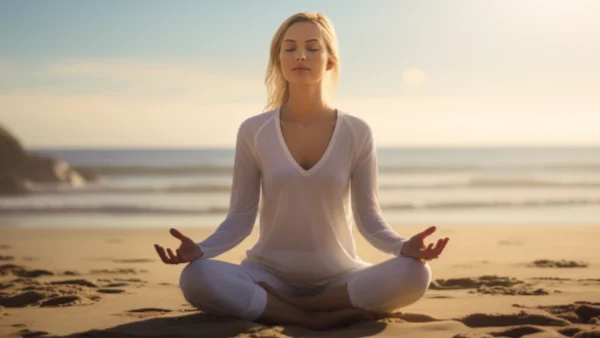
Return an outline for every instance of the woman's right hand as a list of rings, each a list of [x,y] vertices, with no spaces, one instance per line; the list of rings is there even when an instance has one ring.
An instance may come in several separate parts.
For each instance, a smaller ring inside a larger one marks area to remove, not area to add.
[[[179,231],[171,227],[170,232],[173,236],[181,241],[180,247],[176,250],[176,255],[172,252],[170,248],[167,248],[168,257],[164,248],[157,244],[154,245],[157,252],[163,262],[167,264],[173,264],[186,263],[191,262],[203,256],[203,253],[199,247],[193,240],[179,232]]]

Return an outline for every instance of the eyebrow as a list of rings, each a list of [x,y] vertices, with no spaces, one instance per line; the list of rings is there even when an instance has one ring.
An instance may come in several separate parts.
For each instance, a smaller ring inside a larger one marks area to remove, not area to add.
[[[317,41],[317,42],[320,40],[316,39],[313,39],[315,38],[304,41],[306,42],[310,42]],[[282,42],[293,42],[295,43],[296,41],[292,39],[287,39]]]

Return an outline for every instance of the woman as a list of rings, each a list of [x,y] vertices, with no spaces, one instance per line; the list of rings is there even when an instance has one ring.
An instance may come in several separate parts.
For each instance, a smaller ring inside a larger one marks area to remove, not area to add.
[[[425,248],[424,239],[436,230],[431,227],[409,239],[400,236],[383,220],[378,200],[376,151],[371,129],[364,121],[329,105],[326,91],[336,85],[339,74],[339,57],[334,29],[326,16],[316,13],[297,13],[286,20],[273,37],[266,80],[270,98],[266,112],[248,118],[238,128],[230,207],[227,217],[210,237],[198,243],[173,228],[171,234],[182,241],[176,252],[154,245],[161,259],[168,264],[189,263],[182,272],[179,283],[184,296],[191,304],[207,313],[241,318],[271,324],[294,324],[316,329],[324,329],[373,318],[374,313],[390,311],[415,302],[423,296],[431,280],[431,271],[426,261],[439,257],[449,239],[441,239]],[[239,265],[213,259],[237,245],[251,233],[259,208],[260,200],[260,238]],[[376,265],[361,260],[357,255],[352,230],[354,222],[362,235],[376,248],[395,257]]]

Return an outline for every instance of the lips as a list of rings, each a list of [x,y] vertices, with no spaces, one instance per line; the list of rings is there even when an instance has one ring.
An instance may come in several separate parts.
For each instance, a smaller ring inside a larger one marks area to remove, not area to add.
[[[303,67],[296,67],[298,68],[293,68],[293,70],[310,70],[310,69]]]

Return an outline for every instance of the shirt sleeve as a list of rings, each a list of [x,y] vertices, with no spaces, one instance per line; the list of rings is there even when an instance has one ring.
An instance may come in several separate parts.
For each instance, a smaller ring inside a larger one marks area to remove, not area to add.
[[[399,256],[403,245],[408,240],[397,234],[384,219],[382,213],[379,203],[378,190],[378,177],[377,156],[371,130],[368,126],[362,147],[359,148],[357,157],[353,167],[351,179],[351,194],[353,215],[359,232],[376,248],[383,252]]]
[[[257,215],[260,196],[260,182],[261,178],[258,163],[254,153],[253,136],[248,130],[248,126],[243,123],[239,128],[237,134],[230,204],[226,218],[209,237],[197,244],[203,252],[201,259],[213,258],[226,252],[238,245],[252,232]]]

